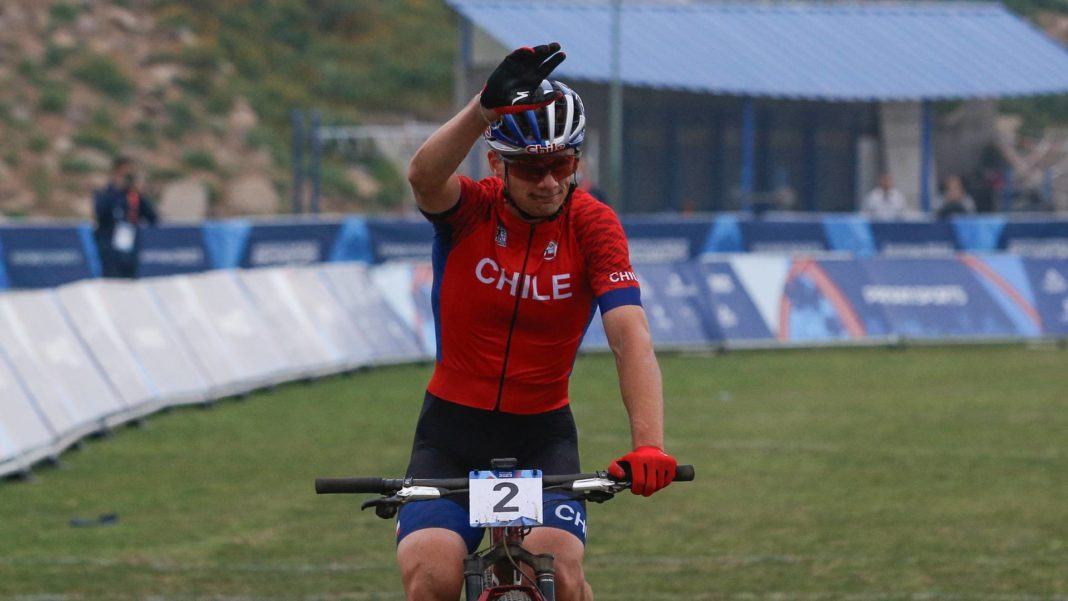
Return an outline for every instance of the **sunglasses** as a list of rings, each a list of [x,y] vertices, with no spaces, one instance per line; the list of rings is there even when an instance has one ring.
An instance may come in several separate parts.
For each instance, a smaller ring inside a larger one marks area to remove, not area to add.
[[[551,175],[556,182],[565,180],[574,174],[578,166],[579,158],[577,154],[557,157],[534,159],[516,159],[501,157],[508,169],[508,173],[522,180],[535,183],[543,180],[546,175]]]

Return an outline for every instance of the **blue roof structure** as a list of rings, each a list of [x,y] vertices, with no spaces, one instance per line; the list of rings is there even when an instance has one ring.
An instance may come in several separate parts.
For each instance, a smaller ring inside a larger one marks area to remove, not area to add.
[[[827,3],[636,3],[622,2],[621,17],[622,40],[621,77],[625,85],[725,95],[833,101],[906,101],[990,98],[1068,93],[1068,50],[999,4],[962,2]],[[462,16],[508,48],[559,41],[570,57],[555,71],[563,79],[610,82],[611,2],[591,1],[446,0]]]

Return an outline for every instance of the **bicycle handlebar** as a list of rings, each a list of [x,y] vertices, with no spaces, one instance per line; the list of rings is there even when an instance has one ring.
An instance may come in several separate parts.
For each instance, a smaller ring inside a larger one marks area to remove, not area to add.
[[[447,490],[457,490],[466,489],[469,485],[469,478],[429,479],[390,479],[375,477],[353,477],[349,478],[316,478],[315,483],[316,494],[391,494],[407,486],[422,486]],[[607,472],[597,472],[569,475],[543,475],[543,486],[554,486],[591,478],[609,478]],[[695,476],[694,467],[690,465],[680,465],[676,467],[675,481],[692,481]]]

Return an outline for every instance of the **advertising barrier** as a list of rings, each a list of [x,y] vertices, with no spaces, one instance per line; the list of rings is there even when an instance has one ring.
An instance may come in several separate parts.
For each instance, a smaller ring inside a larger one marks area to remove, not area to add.
[[[1068,260],[1038,259],[1027,259],[1023,261],[1027,279],[1033,293],[1033,304],[1039,315],[1043,334],[1051,336],[1068,336]]]
[[[632,264],[668,264],[709,256],[750,252],[794,256],[822,256],[830,251],[856,257],[949,257],[960,251],[983,253],[1007,252],[1033,258],[1068,259],[1068,219],[1026,220],[984,215],[961,216],[945,222],[919,221],[873,222],[858,214],[811,214],[755,217],[738,214],[707,216],[672,215],[624,216],[621,222],[628,235]],[[210,221],[202,224],[166,225],[144,230],[140,277],[188,274],[210,270],[350,262],[370,264],[430,261],[433,243],[433,228],[422,216],[408,218],[351,216],[298,219],[261,220],[237,219]],[[48,288],[100,275],[99,260],[90,224],[68,226],[51,225],[0,227],[0,288]]]
[[[1007,222],[1001,232],[998,248],[1013,254],[1035,258],[1050,259],[1068,259],[1068,221],[1058,221],[1049,220],[1032,222]]]
[[[202,272],[212,268],[204,237],[204,227],[197,225],[173,226],[164,225],[159,227],[147,228],[142,231],[140,260],[138,273],[140,277],[164,276]]]
[[[372,353],[374,363],[383,364],[417,361],[426,357],[419,340],[413,331],[385,301],[372,279],[369,268],[359,263],[323,265],[317,270],[347,315],[361,332]]]
[[[3,348],[0,348],[0,476],[7,474],[28,471],[33,463],[54,454],[52,444],[55,438],[47,423],[41,418],[4,355]]]
[[[285,359],[285,363],[296,368],[302,377],[317,377],[346,368],[346,359],[343,353],[320,335],[317,328],[300,303],[292,286],[283,269],[258,269],[254,270],[239,270],[235,274],[265,323],[267,330],[276,339],[276,345]]]
[[[88,434],[106,429],[121,420],[126,409],[101,376],[94,358],[88,354],[60,311],[52,291],[6,293],[0,296],[0,343],[11,366],[18,375],[25,391],[56,437],[57,448],[62,449]]]
[[[223,346],[228,356],[234,363],[241,382],[256,387],[271,385],[293,379],[302,375],[300,366],[289,363],[284,355],[278,339],[233,271],[214,271],[208,273],[182,277],[182,294],[188,294],[187,302],[194,305],[197,312],[203,315],[213,333],[223,341]],[[153,290],[158,298],[167,293],[167,289]]]
[[[751,252],[768,252],[792,254],[809,254],[825,252],[829,249],[824,227],[820,221],[771,221],[753,220],[740,223],[742,236],[745,243],[745,250]]]
[[[956,233],[951,224],[947,222],[872,222],[871,227],[877,251],[881,256],[892,257],[951,257],[956,251]]]
[[[327,282],[321,278],[318,269],[285,269],[280,276],[287,280],[294,294],[295,307],[303,311],[314,330],[332,351],[335,363],[344,369],[349,370],[370,365],[373,360],[374,353],[367,336],[354,322],[329,288]]]
[[[81,438],[167,406],[207,401],[298,378],[331,374],[362,366],[430,359],[437,350],[430,263],[391,261],[375,266],[353,263],[243,270],[220,270],[131,281],[83,281],[54,290],[0,292],[0,476],[27,470],[35,461],[55,455]],[[698,261],[635,264],[654,345],[660,349],[888,343],[912,340],[947,341],[1025,340],[1068,337],[1068,260],[986,252],[938,258],[850,257],[843,255],[794,256],[759,252],[717,255]],[[582,350],[608,349],[601,316],[593,311]]]
[[[205,377],[211,388],[210,397],[215,398],[237,395],[248,391],[260,385],[260,380],[242,365],[241,359],[223,336],[212,326],[207,310],[192,283],[194,278],[187,276],[175,276],[149,279],[143,282],[169,323],[173,325],[175,333]]]
[[[723,339],[723,335],[715,321],[703,309],[701,301],[702,290],[695,270],[689,262],[669,264],[649,264],[635,267],[635,272],[641,284],[641,300],[646,313],[652,335],[657,344],[667,348],[706,347],[710,342]]]
[[[130,351],[147,373],[162,403],[169,405],[199,403],[211,399],[212,383],[205,375],[199,361],[182,342],[168,316],[164,314],[151,293],[149,286],[137,281],[103,280],[93,290],[98,294],[108,317],[120,334]]]
[[[72,226],[29,226],[0,228],[0,249],[3,267],[0,271],[0,284],[12,288],[48,288],[83,279],[100,276],[100,266],[91,226],[84,224]]]
[[[324,262],[330,257],[341,224],[337,222],[307,223],[256,224],[251,227],[246,246],[240,263],[240,267],[251,268],[288,265],[304,265]]]
[[[138,357],[127,344],[118,326],[110,317],[98,289],[106,283],[96,280],[84,280],[55,290],[56,297],[69,322],[98,364],[104,377],[131,412],[131,417],[152,412],[160,408],[162,403],[159,393]]]
[[[705,247],[713,222],[708,218],[692,218],[673,217],[669,218],[648,219],[625,218],[621,220],[627,236],[631,260],[634,264],[672,263],[691,260],[699,255]]]
[[[416,219],[378,219],[367,223],[372,245],[372,257],[375,264],[393,261],[427,261],[431,260],[434,231],[430,223],[423,218]]]

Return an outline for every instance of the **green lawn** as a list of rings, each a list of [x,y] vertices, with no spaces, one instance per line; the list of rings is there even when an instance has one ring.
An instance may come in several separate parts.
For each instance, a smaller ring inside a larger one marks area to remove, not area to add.
[[[801,350],[698,356],[663,355],[669,450],[697,467],[698,479],[646,499],[625,495],[604,506],[592,505],[587,570],[599,601],[652,601],[673,599],[868,600],[882,599],[1027,601],[1068,599],[1068,351],[1011,347]],[[293,384],[207,409],[189,408],[150,417],[143,429],[126,428],[64,455],[62,469],[42,468],[31,482],[0,482],[0,600],[398,600],[402,598],[393,557],[393,524],[358,511],[359,498],[314,496],[311,481],[325,475],[401,475],[429,366],[385,368],[310,384]],[[587,469],[599,469],[623,450],[629,439],[610,356],[592,356],[577,362],[572,390]],[[73,529],[68,520],[113,512],[120,516],[116,525]]]

